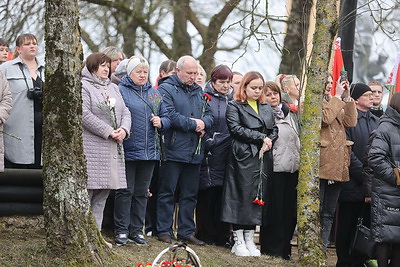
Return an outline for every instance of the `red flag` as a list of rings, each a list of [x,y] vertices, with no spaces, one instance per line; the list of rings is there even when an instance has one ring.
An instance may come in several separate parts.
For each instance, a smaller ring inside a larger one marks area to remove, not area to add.
[[[400,92],[400,53],[397,58],[397,59],[396,63],[391,72],[386,83],[386,87],[390,90],[390,98],[394,93],[399,92]]]
[[[9,50],[8,55],[7,61],[12,60],[12,54]]]
[[[335,54],[334,55],[332,71],[333,81],[331,92],[331,96],[332,94],[334,96],[336,93],[336,83],[340,76],[340,71],[344,70],[344,65],[341,48],[341,39],[339,36],[334,43]]]

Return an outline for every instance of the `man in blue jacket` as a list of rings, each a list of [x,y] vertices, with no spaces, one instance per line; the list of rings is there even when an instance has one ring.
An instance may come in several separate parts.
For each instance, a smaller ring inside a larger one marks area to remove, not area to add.
[[[206,129],[210,128],[214,122],[211,110],[203,94],[202,88],[195,82],[198,72],[198,64],[192,56],[183,56],[177,62],[177,73],[159,81],[159,89],[167,108],[171,121],[171,128],[165,132],[165,154],[166,160],[162,162],[159,172],[159,176],[157,210],[157,231],[159,240],[170,243],[173,236],[172,228],[176,189],[179,188],[178,239],[190,244],[201,245],[206,244],[194,237],[195,227],[193,215],[197,202],[197,196],[199,184],[199,173],[204,151],[202,139]]]

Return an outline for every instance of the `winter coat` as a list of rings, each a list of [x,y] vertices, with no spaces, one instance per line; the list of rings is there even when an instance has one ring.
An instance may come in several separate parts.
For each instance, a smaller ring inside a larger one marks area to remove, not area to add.
[[[213,126],[209,129],[207,131],[203,139],[205,139],[205,148],[204,157],[200,171],[200,189],[205,189],[210,187],[221,186],[223,185],[231,141],[231,139],[226,120],[226,110],[228,102],[232,99],[232,93],[223,95],[214,89],[209,81],[205,87],[205,93],[209,94],[212,100],[209,103],[211,109],[213,114],[214,120]]]
[[[260,197],[265,197],[257,194],[260,179],[262,182],[259,192],[264,195],[266,191],[266,181],[264,176],[261,180],[259,174],[261,166],[259,156],[259,151],[262,146],[264,138],[268,137],[274,141],[278,138],[278,128],[275,124],[274,118],[271,107],[267,104],[262,104],[258,103],[258,115],[247,102],[234,101],[230,101],[227,108],[226,115],[227,123],[232,139],[232,143],[223,187],[222,206],[222,213],[221,220],[229,223],[245,225],[262,225],[262,206],[253,203],[257,195]],[[264,153],[262,171],[268,176],[272,171],[272,150],[267,151],[269,152]]]
[[[377,129],[379,118],[373,115],[370,111],[364,112],[357,109],[358,114],[356,127],[346,129],[347,140],[353,141],[352,150],[350,158],[350,162],[349,171],[350,181],[344,182],[341,186],[341,190],[339,198],[339,201],[364,202],[365,197],[363,187],[364,174],[363,173],[363,162],[365,155],[369,137],[373,130]]]
[[[34,100],[27,97],[27,83],[29,88],[34,88],[32,78],[29,69],[19,56],[15,59],[4,63],[0,65],[0,69],[7,78],[12,96],[13,105],[9,118],[4,124],[4,131],[22,139],[18,140],[8,135],[4,135],[4,146],[5,158],[14,163],[21,164],[34,164],[35,162],[34,138],[35,134],[34,127]],[[44,67],[41,62],[37,62],[38,64],[37,74],[44,82]],[[22,66],[22,72],[20,67],[20,66]],[[24,74],[26,78],[25,81]]]
[[[158,90],[151,88],[151,84],[147,83],[142,86],[137,86],[127,74],[121,80],[119,87],[120,92],[126,105],[130,111],[131,117],[131,132],[129,138],[123,141],[125,156],[126,161],[153,160],[160,160],[160,141],[161,137],[160,133],[170,127],[170,120],[164,103]],[[151,121],[152,114],[159,116],[161,120],[162,126],[161,130],[156,130]]]
[[[0,131],[2,131],[4,122],[7,120],[10,114],[12,106],[12,98],[8,82],[6,78],[2,72],[0,70]],[[4,172],[4,150],[3,133],[0,133],[0,172]]]
[[[325,98],[323,101],[322,118],[322,125],[320,134],[321,138],[320,159],[320,166],[319,177],[322,179],[344,182],[349,181],[349,173],[350,157],[352,141],[346,140],[346,133],[345,128],[351,128],[356,126],[357,122],[357,111],[354,101],[346,102],[341,100],[336,97],[330,97],[328,102]]]
[[[299,168],[300,150],[300,144],[298,128],[298,122],[292,112],[289,112],[289,107],[283,103],[282,107],[282,111],[284,116],[283,118],[279,118],[275,116],[275,122],[279,130],[279,136],[275,143],[273,147],[273,172],[285,172],[292,173],[296,172]]]
[[[386,112],[381,118],[379,126],[375,132],[376,135],[372,142],[368,157],[369,163],[374,173],[374,177],[372,183],[371,221],[371,229],[373,238],[376,242],[383,243],[400,243],[400,187],[396,185],[396,177],[394,173],[392,163],[400,167],[400,113],[388,105]]]
[[[200,135],[195,131],[196,127],[196,122],[190,118],[201,119],[205,124],[205,130],[208,130],[213,124],[213,116],[209,105],[204,98],[204,94],[202,88],[195,83],[190,86],[180,81],[176,73],[159,81],[159,90],[165,103],[171,122],[171,127],[165,131],[165,149],[166,160],[194,164],[200,164],[204,156],[204,138],[200,139]],[[198,150],[199,143],[200,145]]]
[[[84,151],[87,163],[88,181],[87,189],[115,189],[126,188],[125,168],[123,151],[121,146],[121,150],[118,149],[117,142],[109,136],[114,129],[111,119],[113,115],[105,101],[107,98],[116,100],[115,105],[115,113],[118,126],[124,129],[127,133],[128,138],[131,124],[131,115],[124,102],[117,86],[108,79],[103,81],[91,74],[85,66],[82,72],[82,87],[83,109],[82,123],[83,125],[83,139]]]

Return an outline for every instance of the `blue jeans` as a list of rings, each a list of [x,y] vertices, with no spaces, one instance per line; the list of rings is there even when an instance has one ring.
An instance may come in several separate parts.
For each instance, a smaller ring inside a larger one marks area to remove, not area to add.
[[[200,164],[194,164],[170,161],[166,161],[162,163],[159,171],[157,211],[157,231],[158,235],[166,233],[172,235],[172,229],[175,198],[176,189],[179,188],[179,194],[178,199],[179,203],[178,224],[178,235],[182,237],[189,237],[194,234],[195,230],[194,217],[194,210],[196,206],[199,183]]]
[[[149,187],[154,167],[157,161],[125,161],[126,172],[127,188],[125,189],[120,189],[116,190],[114,208],[114,226],[115,234],[127,234],[130,236],[134,236],[139,234],[143,234],[143,228],[147,202],[147,191]]]
[[[341,182],[336,182],[332,184],[328,185],[328,180],[324,179],[320,179],[320,212],[321,234],[322,242],[326,250],[329,244],[329,238],[334,218],[338,200],[340,192]]]

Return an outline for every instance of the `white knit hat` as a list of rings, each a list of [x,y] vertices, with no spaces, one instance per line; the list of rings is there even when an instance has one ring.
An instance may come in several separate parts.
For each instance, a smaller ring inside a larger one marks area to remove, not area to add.
[[[145,66],[148,68],[149,68],[149,65],[147,61],[144,57],[140,56],[132,56],[127,63],[126,67],[127,73],[129,76],[133,70],[138,66],[140,65]]]

